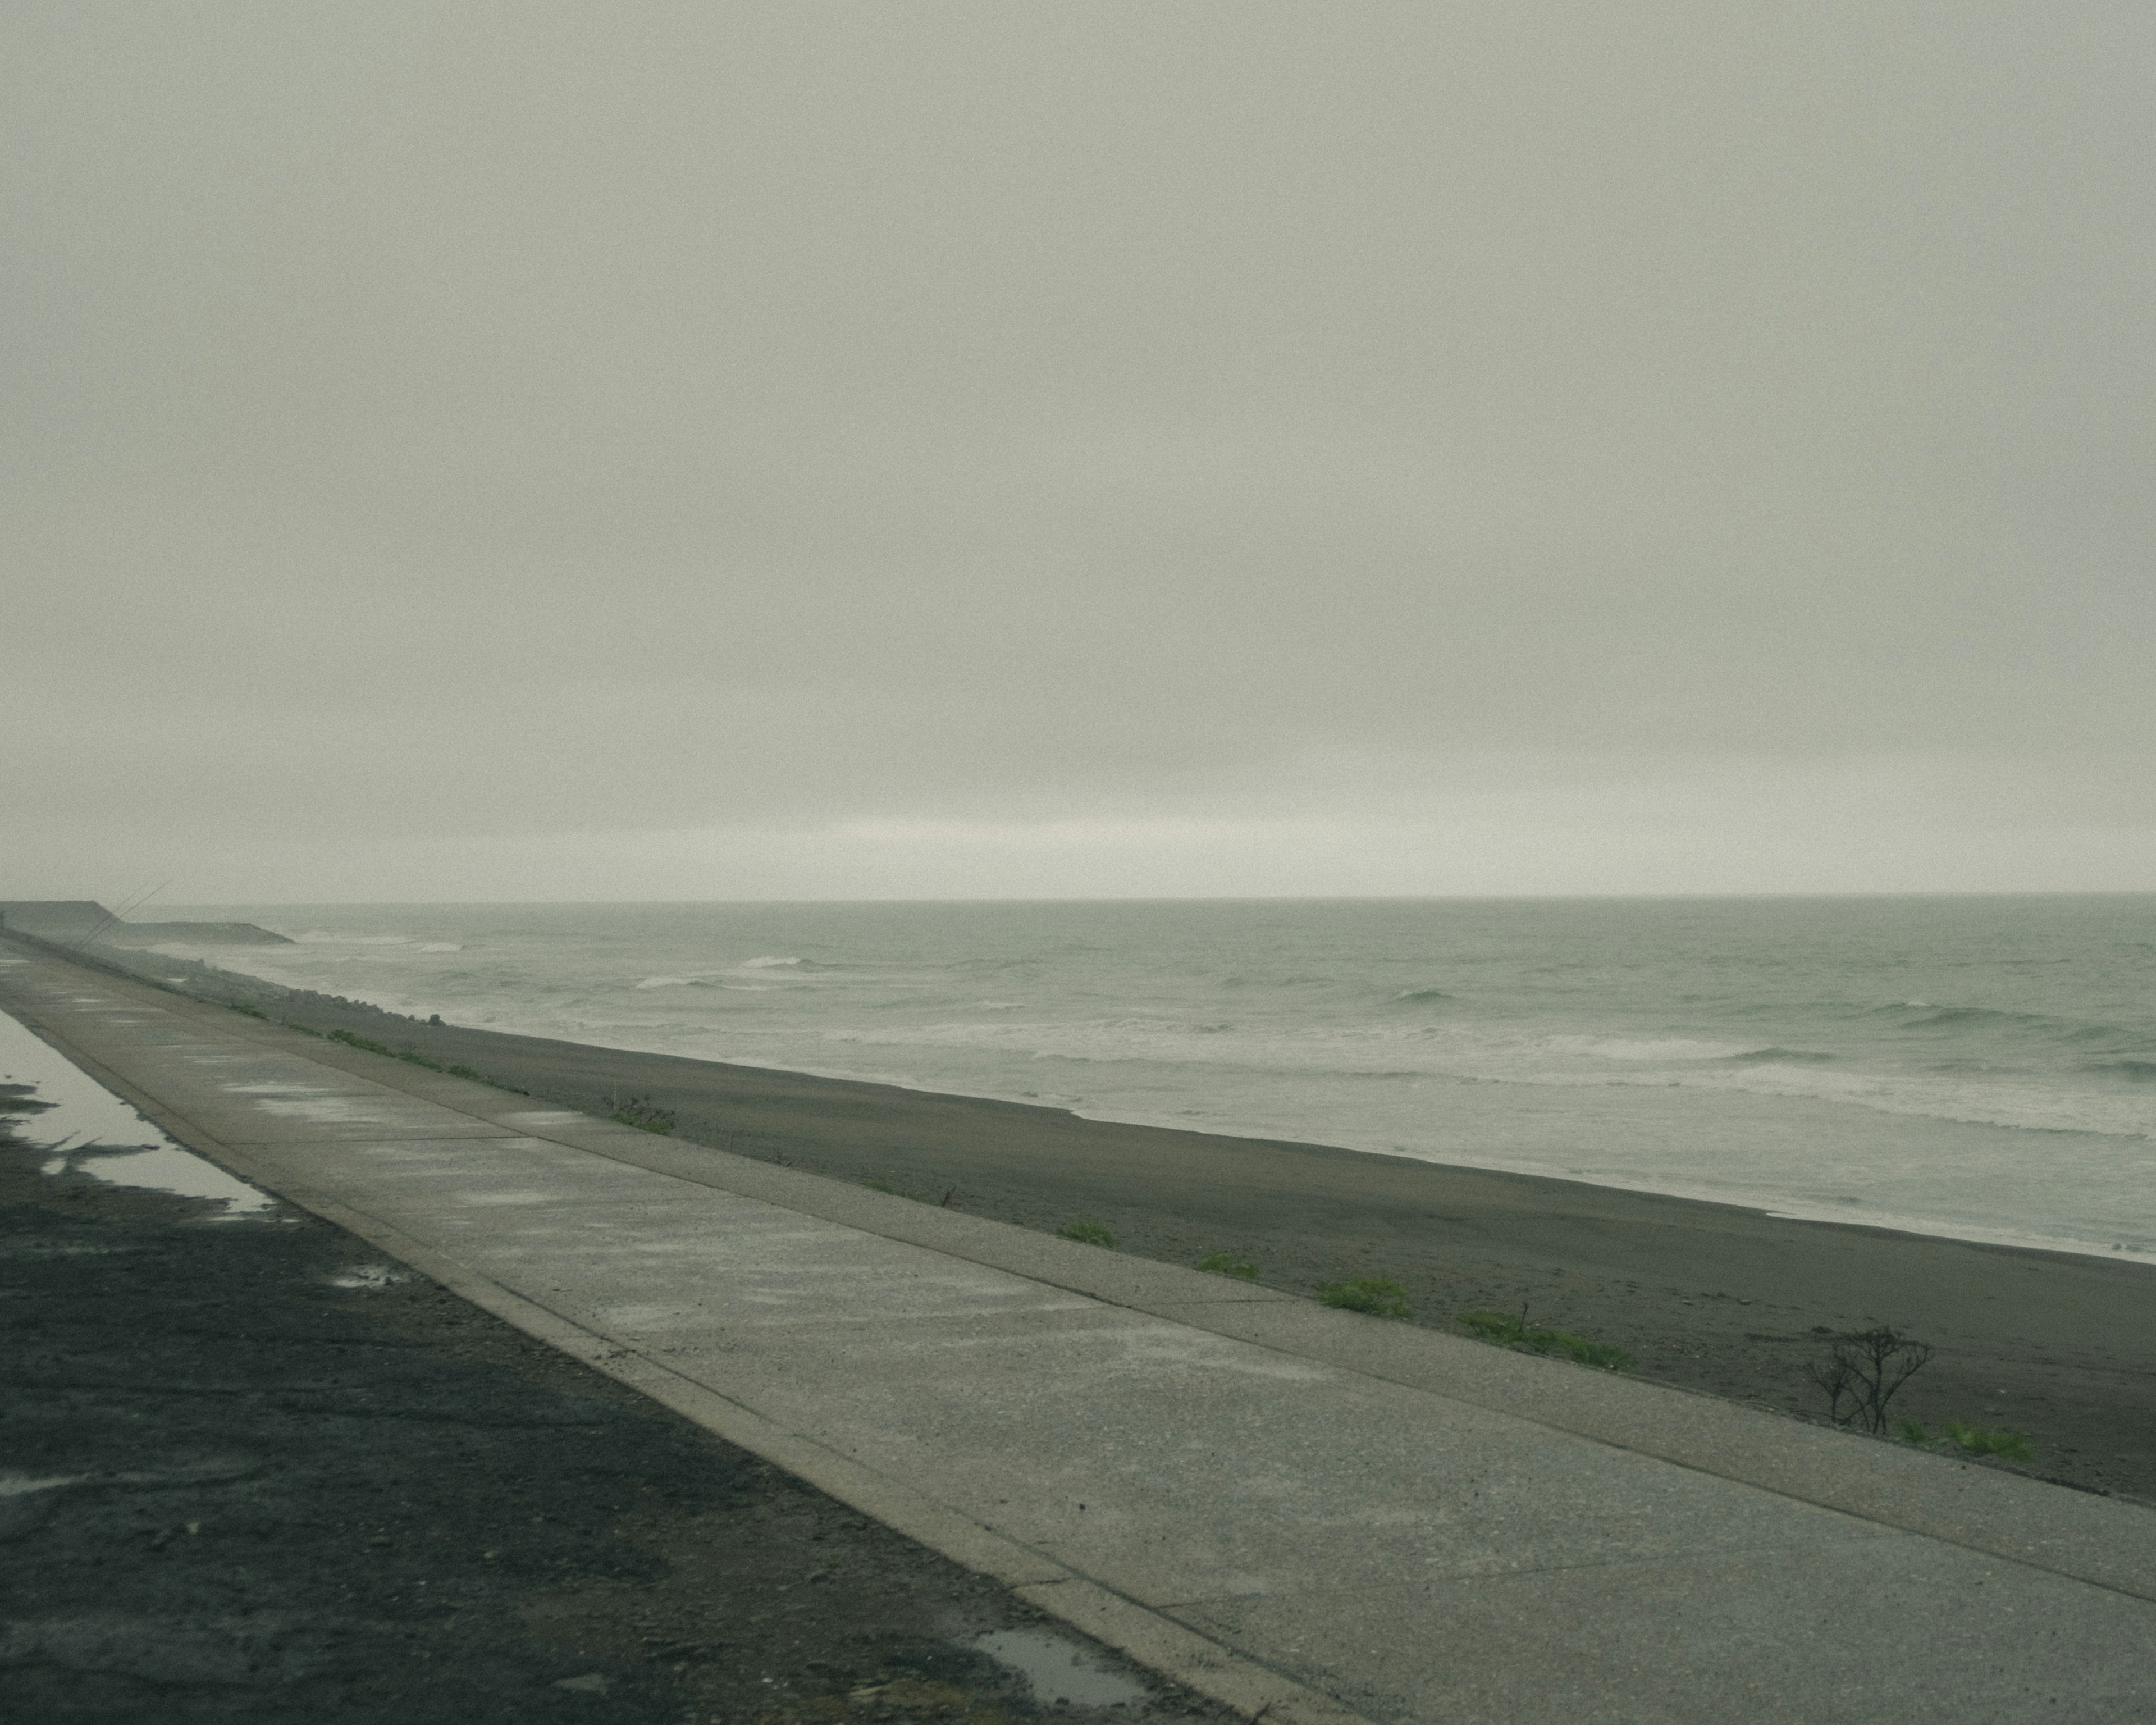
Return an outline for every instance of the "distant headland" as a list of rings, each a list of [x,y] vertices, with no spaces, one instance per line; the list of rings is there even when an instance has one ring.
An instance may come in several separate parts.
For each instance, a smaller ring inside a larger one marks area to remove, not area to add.
[[[183,922],[130,922],[92,901],[0,901],[0,927],[54,944],[79,947],[95,944],[121,947],[145,947],[175,942],[199,945],[259,945],[294,943],[287,937],[247,922],[195,921]]]

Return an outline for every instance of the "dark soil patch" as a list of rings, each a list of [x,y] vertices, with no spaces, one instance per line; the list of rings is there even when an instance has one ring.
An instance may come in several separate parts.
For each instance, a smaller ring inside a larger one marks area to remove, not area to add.
[[[23,1721],[334,1720],[416,1725],[538,1722],[962,1720],[981,1725],[1038,1712],[1023,1680],[964,1644],[979,1632],[1045,1621],[997,1584],[968,1573],[417,1277],[336,1285],[380,1260],[364,1243],[312,1217],[219,1223],[208,1204],[38,1172],[38,1157],[0,1130],[0,1716]],[[1148,1714],[1233,1715],[1155,1680]],[[1107,1710],[1058,1707],[1057,1717],[1106,1719]]]

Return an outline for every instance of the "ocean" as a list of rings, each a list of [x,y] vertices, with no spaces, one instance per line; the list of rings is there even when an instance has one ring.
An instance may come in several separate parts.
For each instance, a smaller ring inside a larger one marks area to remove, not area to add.
[[[1416,901],[228,906],[158,913],[248,919],[294,937],[293,947],[167,950],[274,981],[473,1025],[1069,1108],[1091,1117],[1305,1141],[1751,1205],[1780,1214],[2082,1252],[2156,1255],[2156,896],[1694,901]]]

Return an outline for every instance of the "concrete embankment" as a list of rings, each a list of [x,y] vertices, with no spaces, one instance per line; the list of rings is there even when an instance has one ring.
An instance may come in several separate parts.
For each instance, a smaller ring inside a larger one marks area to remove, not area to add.
[[[924,1725],[1019,1725],[1049,1704],[1073,1725],[1148,1718],[1222,1725],[1231,1714],[1089,1645],[1009,1594],[389,1260],[351,1232],[270,1198],[183,1150],[2,1013],[0,1018],[0,1719],[83,1725],[336,1720],[352,1725],[707,1725],[711,1720],[860,1725],[904,1715]]]
[[[1070,1111],[475,1028],[279,985],[167,953],[100,947],[96,961],[292,1025],[492,1079],[552,1105],[608,1117],[633,1100],[672,1116],[678,1140],[884,1189],[1051,1234],[1079,1219],[1106,1226],[1120,1251],[1187,1268],[1220,1250],[1247,1259],[1264,1286],[1303,1296],[1319,1283],[1382,1274],[1404,1285],[1415,1322],[1456,1334],[1459,1315],[1479,1309],[1518,1314],[1631,1353],[1638,1377],[1811,1419],[1827,1406],[1813,1375],[1834,1336],[1885,1323],[1936,1348],[1935,1358],[1899,1392],[1894,1413],[1922,1423],[1933,1446],[1955,1451],[1949,1421],[2026,1438],[2034,1458],[2011,1465],[2057,1482],[2156,1502],[2156,1268],[2133,1257],[2046,1251],[1772,1215],[1760,1210],[1543,1176],[1081,1117]]]
[[[288,1032],[28,952],[0,972],[0,1004],[207,1154],[359,1234],[482,1306],[1199,1689],[1270,1717],[1440,1720],[2143,1717],[2156,1703],[2156,1515],[2143,1508],[1818,1429],[1684,1393],[1317,1307],[1283,1293],[1100,1250],[643,1132]]]

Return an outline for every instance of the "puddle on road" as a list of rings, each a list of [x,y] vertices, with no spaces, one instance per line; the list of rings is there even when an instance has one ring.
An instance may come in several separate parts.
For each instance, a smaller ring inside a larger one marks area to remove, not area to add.
[[[379,1113],[382,1098],[284,1081],[224,1084],[222,1087],[227,1093],[249,1096],[265,1112],[284,1117],[295,1117],[318,1123],[388,1126],[394,1122]]]
[[[1040,1705],[1114,1706],[1144,1702],[1152,1693],[1144,1684],[1106,1666],[1088,1647],[1044,1629],[1018,1629],[992,1631],[974,1637],[968,1645],[1026,1677]]]
[[[46,1154],[41,1170],[50,1176],[80,1173],[107,1182],[220,1202],[224,1211],[211,1219],[223,1221],[261,1217],[276,1211],[275,1200],[187,1150],[9,1017],[0,1013],[0,1095],[13,1104],[0,1117],[10,1122],[18,1141]]]
[[[198,1156],[168,1142],[165,1144],[135,1148],[116,1148],[102,1144],[71,1147],[45,1160],[40,1171],[49,1175],[84,1173],[111,1183],[163,1191],[181,1196],[219,1201],[228,1207],[223,1220],[270,1209],[272,1199]]]
[[[330,1278],[330,1285],[341,1289],[372,1291],[384,1290],[408,1279],[410,1273],[387,1264],[377,1262],[352,1266]]]

